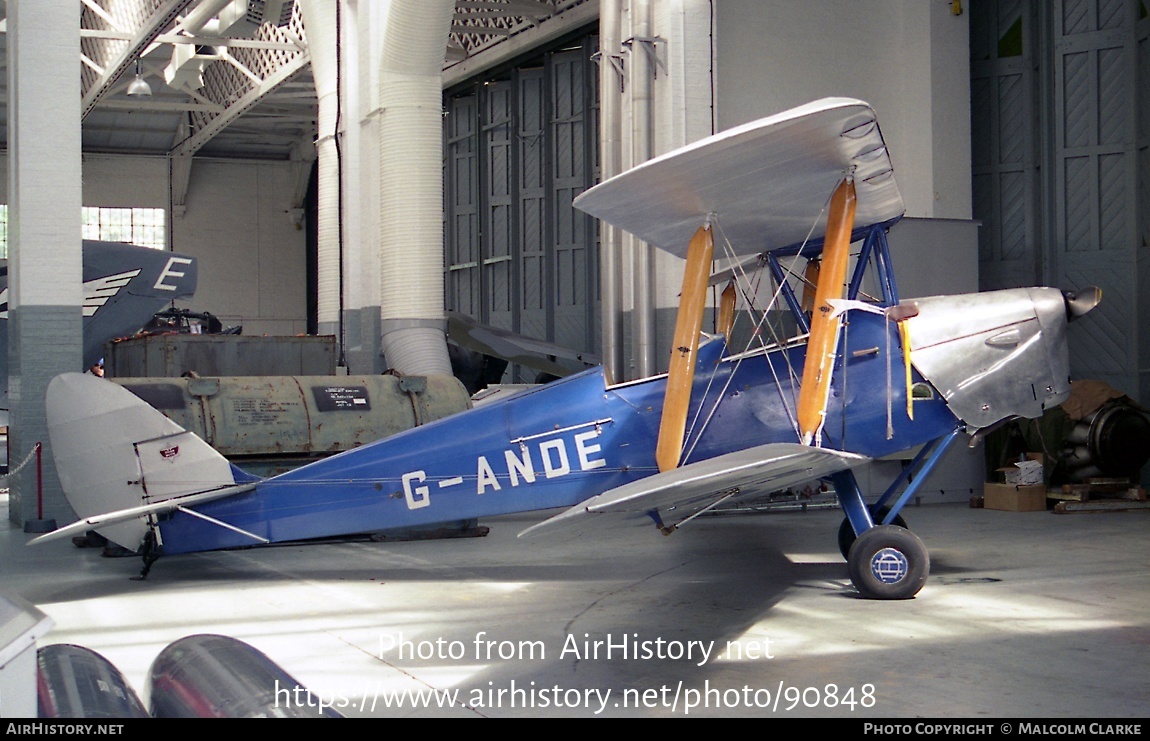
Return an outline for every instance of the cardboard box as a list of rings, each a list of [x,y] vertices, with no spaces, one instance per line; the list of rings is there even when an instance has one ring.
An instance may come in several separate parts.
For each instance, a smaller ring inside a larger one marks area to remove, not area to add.
[[[985,483],[984,488],[984,509],[1020,512],[1033,511],[1045,511],[1047,507],[1047,494],[1045,485],[1039,484],[1026,486],[1001,483]]]

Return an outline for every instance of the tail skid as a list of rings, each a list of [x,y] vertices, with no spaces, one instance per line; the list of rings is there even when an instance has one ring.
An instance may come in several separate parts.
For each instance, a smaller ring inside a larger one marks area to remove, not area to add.
[[[46,412],[52,448],[64,493],[81,520],[30,541],[36,543],[58,539],[93,529],[120,546],[136,552],[145,542],[158,514],[178,508],[196,516],[187,506],[251,490],[256,484],[251,481],[238,482],[232,464],[199,437],[183,429],[123,387],[88,374],[70,373],[58,376],[49,383]],[[127,481],[124,471],[137,471],[137,476]]]

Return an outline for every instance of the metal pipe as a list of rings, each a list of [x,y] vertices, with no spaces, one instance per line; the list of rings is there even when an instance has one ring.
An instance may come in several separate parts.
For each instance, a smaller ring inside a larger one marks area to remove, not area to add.
[[[632,166],[636,166],[650,159],[652,144],[652,125],[651,120],[653,79],[650,59],[642,46],[651,36],[651,8],[649,0],[634,0],[631,12],[632,41],[629,61],[630,71],[632,146]],[[633,310],[633,337],[636,374],[640,377],[648,377],[656,373],[655,350],[654,284],[653,248],[645,242],[633,238],[632,244],[634,305]]]
[[[620,0],[600,0],[600,142],[601,180],[606,180],[621,172],[621,116],[623,71],[617,64],[621,58],[620,17],[621,13]],[[622,234],[618,228],[601,221],[600,230],[601,331],[602,335],[600,355],[612,381],[623,381],[626,377],[623,347],[623,313]]]
[[[340,191],[339,172],[340,166],[337,147],[339,102],[337,51],[337,34],[336,3],[325,0],[300,0],[300,9],[307,32],[313,78],[318,100],[318,113],[316,137],[318,190],[317,229],[317,315],[320,334],[336,334],[340,310],[340,274],[339,205]]]
[[[380,71],[380,175],[381,345],[389,366],[405,374],[451,374],[445,336],[443,263],[442,103],[441,74],[454,6],[454,0],[393,0],[389,10]]]
[[[36,462],[37,470],[37,519],[43,519],[43,487],[42,444],[39,440],[35,445]]]

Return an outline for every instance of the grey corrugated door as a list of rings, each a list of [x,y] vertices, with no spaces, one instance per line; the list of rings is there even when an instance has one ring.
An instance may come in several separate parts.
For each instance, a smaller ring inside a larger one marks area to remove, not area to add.
[[[1139,294],[1138,310],[1135,321],[1138,327],[1150,329],[1150,0],[1140,0],[1135,24],[1137,72],[1135,83],[1137,87],[1136,142],[1138,163],[1137,168],[1136,204],[1137,234],[1135,247],[1138,256]],[[1150,369],[1150,341],[1139,341],[1138,364],[1139,369]],[[1142,370],[1139,375],[1139,398],[1144,400],[1150,398],[1150,372]]]
[[[477,317],[481,310],[480,278],[479,177],[479,160],[475,138],[478,100],[476,94],[453,97],[447,102],[448,114],[445,118],[445,182],[444,193],[446,296],[447,308]]]
[[[1071,327],[1071,366],[1077,375],[1102,379],[1124,390],[1134,392],[1137,345],[1136,301],[1147,301],[1136,292],[1136,239],[1134,120],[1136,93],[1134,14],[1138,3],[1127,0],[1059,0],[1052,7],[1053,136],[1051,149],[1054,190],[1052,276],[1055,285],[1071,288],[1092,284],[1103,289],[1104,300],[1087,321]]]
[[[587,66],[582,50],[557,52],[551,57],[552,99],[551,113],[552,149],[552,185],[553,235],[555,262],[554,283],[554,341],[567,347],[581,349],[592,348],[594,323],[591,311],[592,260],[591,223],[586,216],[572,207],[571,202],[589,186],[589,152],[587,132]]]
[[[1140,319],[1150,317],[1150,259],[1147,255],[1147,109],[1148,103],[1147,0],[983,0],[971,4],[972,131],[974,216],[984,223],[980,232],[980,285],[985,289],[1046,283],[1071,290],[1094,284],[1103,289],[1103,301],[1087,320],[1070,325],[1071,370],[1075,378],[1097,378],[1136,396],[1142,384],[1140,368],[1150,367],[1150,342],[1140,341]]]
[[[553,338],[549,310],[553,300],[549,290],[551,270],[549,249],[551,225],[548,204],[550,158],[548,150],[545,69],[541,67],[519,69],[518,88],[520,93],[518,144],[520,159],[518,194],[521,212],[521,281],[519,287],[521,298],[520,332],[527,335],[549,340]]]
[[[471,82],[445,96],[445,232],[447,305],[486,323],[590,353],[597,348],[596,236],[592,220],[571,207],[573,198],[594,183],[597,136],[595,111],[597,75],[590,57],[596,49],[596,37],[589,35],[513,68]],[[512,367],[504,381],[535,380],[535,372]]]
[[[1018,0],[972,3],[970,36],[971,54],[973,216],[983,222],[979,232],[980,289],[987,290],[1040,283],[1039,190],[1037,160],[1039,146],[1034,71],[1035,45],[1034,24],[1028,3]]]
[[[517,311],[517,293],[514,289],[516,268],[514,261],[518,234],[516,227],[516,204],[514,200],[515,165],[514,92],[509,80],[490,81],[484,88],[481,130],[486,166],[483,170],[484,202],[483,237],[483,280],[484,322],[500,328],[518,332]]]

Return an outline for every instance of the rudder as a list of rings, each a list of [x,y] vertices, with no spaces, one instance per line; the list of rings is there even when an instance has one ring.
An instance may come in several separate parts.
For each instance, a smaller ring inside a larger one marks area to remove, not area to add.
[[[66,373],[53,378],[47,390],[46,412],[53,457],[66,498],[81,519],[151,504],[181,496],[237,484],[230,463],[210,446],[119,385],[88,374]],[[152,514],[95,528],[98,533],[133,552],[139,548],[150,526]]]

